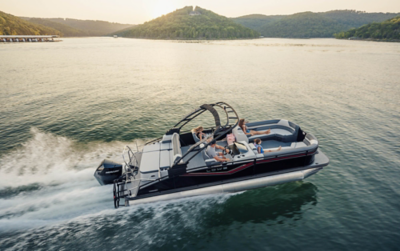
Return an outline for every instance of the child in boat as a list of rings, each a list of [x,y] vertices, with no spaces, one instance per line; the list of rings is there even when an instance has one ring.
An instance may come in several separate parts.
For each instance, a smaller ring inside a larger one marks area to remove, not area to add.
[[[265,131],[259,131],[251,130],[247,129],[246,124],[245,126],[246,122],[243,118],[239,120],[239,124],[238,124],[239,126],[243,131],[246,135],[250,135],[252,136],[257,135],[270,134],[270,129],[269,129]]]
[[[261,146],[261,142],[262,142],[260,138],[256,138],[254,141],[254,144],[256,148],[258,153],[264,154],[264,151],[263,147]],[[265,152],[269,152],[280,151],[282,147],[280,145],[279,148],[276,150],[266,150]]]

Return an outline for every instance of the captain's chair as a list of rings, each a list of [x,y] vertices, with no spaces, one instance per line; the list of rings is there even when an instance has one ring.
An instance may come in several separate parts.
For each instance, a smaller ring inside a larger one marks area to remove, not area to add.
[[[216,164],[221,162],[218,161],[214,159],[216,158],[210,157],[207,153],[205,148],[202,152],[202,155],[205,162],[207,166],[211,166]]]
[[[200,141],[201,140],[197,137],[196,133],[191,132],[193,133],[192,134],[193,138],[196,143]]]

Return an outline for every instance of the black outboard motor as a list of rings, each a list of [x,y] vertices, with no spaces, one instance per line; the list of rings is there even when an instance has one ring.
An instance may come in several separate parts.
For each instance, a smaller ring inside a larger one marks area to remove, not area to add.
[[[96,170],[94,174],[94,176],[98,181],[101,185],[113,184],[115,179],[118,179],[122,174],[122,164],[111,161],[112,160],[105,159]]]

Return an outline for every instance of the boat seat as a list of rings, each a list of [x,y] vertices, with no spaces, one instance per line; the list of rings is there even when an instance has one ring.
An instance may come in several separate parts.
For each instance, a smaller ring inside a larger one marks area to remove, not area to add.
[[[205,162],[207,166],[211,166],[215,164],[220,163],[220,162],[211,157],[206,153],[206,149],[205,148],[202,152],[202,155]]]
[[[290,147],[293,148],[297,148],[304,147],[308,146],[303,142],[293,142]]]
[[[181,146],[180,142],[179,135],[178,133],[173,133],[172,137],[171,138],[172,151],[170,151],[171,157],[171,166],[173,166],[174,162],[178,159],[182,157],[182,153]]]
[[[293,142],[289,145],[285,146],[283,145],[281,149],[281,151],[291,150],[292,149],[296,148],[307,147],[307,145],[303,142]],[[251,149],[257,156],[258,157],[262,156],[262,154],[259,154],[254,144],[255,143],[249,143],[249,145]],[[277,146],[273,146],[275,147],[264,147],[264,154],[265,154],[269,153],[267,151],[271,149],[275,150],[279,147]]]
[[[233,133],[237,142],[244,141],[247,143],[249,142],[249,140],[247,136],[242,130],[239,126],[236,126],[236,127],[232,129],[232,133]]]
[[[200,141],[201,140],[197,137],[196,133],[191,132],[193,133],[192,134],[193,138],[196,143]]]
[[[257,155],[258,153],[257,149],[253,143],[250,143],[248,144],[251,150]]]
[[[263,131],[270,129],[271,130],[270,134],[257,135],[251,136],[253,135],[246,135],[243,131],[239,126],[235,127],[232,131],[238,141],[254,142],[255,138],[259,138],[264,141],[269,140],[275,140],[284,142],[288,142],[295,141],[297,134],[297,130],[292,128],[291,126],[287,126],[283,124],[270,124],[266,125],[260,125],[249,127],[248,126],[248,130]]]
[[[200,141],[200,140],[195,133],[192,133],[193,138],[196,143]],[[204,141],[204,139],[209,137],[211,135],[206,133],[205,132],[203,139]]]
[[[284,137],[282,136],[286,136],[281,134],[280,134],[271,130],[270,134],[259,135],[249,136],[251,135],[246,135],[248,138],[250,143],[251,142],[255,142],[253,141],[257,138],[259,138],[264,141],[269,140],[271,140],[284,141]]]
[[[272,148],[264,148],[264,154],[260,153],[258,153],[258,150],[253,143],[249,143],[249,145],[252,150],[256,156],[257,157],[262,157],[269,152],[266,152]],[[290,147],[282,147],[282,149],[288,149],[292,147]],[[277,149],[277,147],[273,147],[272,149]]]

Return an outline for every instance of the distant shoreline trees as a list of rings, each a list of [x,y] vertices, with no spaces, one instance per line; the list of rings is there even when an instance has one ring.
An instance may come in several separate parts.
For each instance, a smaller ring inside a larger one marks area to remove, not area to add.
[[[134,25],[126,24],[112,23],[104,21],[86,20],[55,18],[39,18],[17,17],[0,11],[0,35],[57,35],[67,37],[97,36],[104,36],[116,31],[133,26]]]
[[[0,11],[0,35],[62,35],[58,30],[52,28],[37,24],[31,23],[9,14]]]
[[[369,39],[389,41],[391,40],[400,41],[400,16],[393,18],[380,23],[374,23],[368,24],[356,29],[352,29],[347,31],[334,34],[335,38],[340,39],[346,39],[350,38],[357,39]]]
[[[262,36],[267,37],[298,38],[317,38],[334,37],[335,32],[336,33],[344,32],[350,29],[374,22],[382,22],[391,18],[393,18],[400,14],[400,13],[367,13],[362,11],[348,10],[333,10],[333,11],[314,13],[315,12],[306,12],[289,15],[276,15],[270,16],[258,14],[242,16],[243,17],[232,18],[233,21],[258,31]]]

